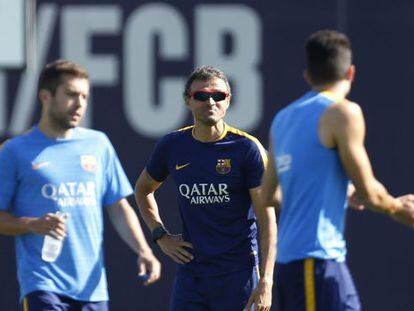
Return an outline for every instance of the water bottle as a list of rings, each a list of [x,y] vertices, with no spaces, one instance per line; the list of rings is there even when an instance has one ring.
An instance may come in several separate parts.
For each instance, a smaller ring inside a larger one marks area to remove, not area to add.
[[[59,256],[61,252],[63,244],[63,239],[60,240],[48,235],[46,235],[43,243],[41,255],[42,259],[47,262],[54,262]],[[68,213],[60,212],[59,211],[55,213],[59,217],[66,220],[68,217]]]

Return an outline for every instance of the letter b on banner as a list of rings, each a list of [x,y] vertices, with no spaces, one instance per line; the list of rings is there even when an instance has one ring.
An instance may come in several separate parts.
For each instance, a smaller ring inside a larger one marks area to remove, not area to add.
[[[189,34],[185,18],[171,5],[158,3],[143,5],[131,14],[127,21],[124,39],[124,103],[126,118],[135,131],[148,137],[158,137],[181,126],[187,115],[182,96],[186,76],[176,77],[156,77],[156,65],[157,55],[161,61],[185,61],[190,57]],[[194,66],[207,65],[217,66],[230,77],[236,95],[227,116],[228,123],[246,130],[252,130],[259,124],[263,107],[261,74],[259,70],[261,59],[261,24],[259,18],[253,9],[241,4],[233,5],[199,5],[195,7],[194,30]],[[233,43],[231,53],[224,53],[225,36],[229,37]],[[154,43],[157,37],[159,41],[159,51],[154,50]],[[158,104],[155,95],[158,91]]]
[[[197,7],[195,14],[196,32],[195,36],[196,44],[195,48],[196,66],[210,64],[218,67],[223,70],[232,82],[233,91],[236,95],[228,112],[227,121],[231,124],[246,130],[252,130],[259,124],[263,109],[262,88],[262,81],[259,67],[261,60],[261,25],[260,20],[255,11],[245,5],[232,5],[201,5]],[[229,54],[225,54],[224,43],[226,34],[231,38],[232,50]]]

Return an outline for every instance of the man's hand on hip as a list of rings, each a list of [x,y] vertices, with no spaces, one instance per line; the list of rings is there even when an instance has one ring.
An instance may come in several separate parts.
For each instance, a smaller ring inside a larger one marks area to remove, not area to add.
[[[177,235],[165,234],[163,237],[157,240],[157,243],[160,247],[162,251],[174,261],[180,264],[184,264],[190,262],[194,258],[192,254],[187,251],[186,248],[193,248],[193,245],[191,243],[183,241],[182,237],[181,235]]]

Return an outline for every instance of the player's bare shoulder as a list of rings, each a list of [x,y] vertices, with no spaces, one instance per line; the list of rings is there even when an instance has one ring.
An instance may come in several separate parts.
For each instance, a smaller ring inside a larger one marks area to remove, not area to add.
[[[361,107],[355,102],[344,99],[336,103],[327,108],[323,114],[320,120],[319,127],[319,133],[320,139],[322,144],[329,148],[332,148],[336,146],[335,138],[339,133],[343,131],[347,131],[354,128],[360,128],[362,131],[364,127],[364,122],[363,113]]]
[[[323,117],[327,122],[336,124],[337,125],[350,122],[355,121],[355,119],[362,118],[363,114],[361,107],[355,102],[345,99],[332,105],[326,110]]]

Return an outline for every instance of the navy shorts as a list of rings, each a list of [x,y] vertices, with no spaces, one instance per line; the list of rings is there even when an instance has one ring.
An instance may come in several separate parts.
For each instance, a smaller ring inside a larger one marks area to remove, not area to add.
[[[234,272],[228,274],[217,276],[193,276],[183,271],[178,271],[175,280],[171,297],[170,308],[171,311],[240,311],[245,307],[252,291],[257,285],[258,281],[258,268],[255,267],[250,269]]]
[[[28,294],[23,300],[23,311],[45,311],[43,310],[52,311],[107,311],[109,310],[107,301],[94,302],[80,301],[64,296],[52,292],[44,291],[35,291]]]
[[[360,300],[350,273],[348,268],[345,262],[338,262],[331,260],[307,259],[290,262],[286,264],[277,264],[276,269],[276,280],[274,288],[275,293],[274,301],[278,308],[272,308],[272,310],[285,311],[357,311],[361,310]]]

